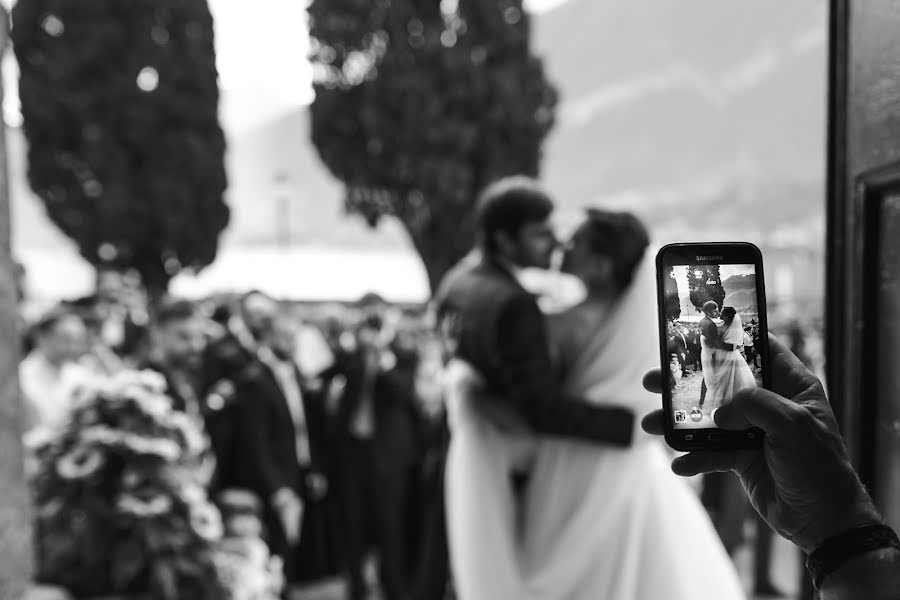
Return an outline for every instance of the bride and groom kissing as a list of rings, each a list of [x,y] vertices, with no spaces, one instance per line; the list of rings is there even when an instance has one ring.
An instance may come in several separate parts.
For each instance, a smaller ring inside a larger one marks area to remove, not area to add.
[[[479,249],[445,276],[434,300],[448,361],[444,374],[451,435],[445,474],[447,531],[454,584],[459,600],[570,599],[651,599],[744,598],[738,577],[695,493],[669,470],[667,453],[660,443],[641,433],[636,418],[657,407],[658,400],[641,386],[644,373],[658,365],[654,278],[648,254],[649,234],[641,222],[631,214],[591,209],[566,245],[561,270],[581,280],[586,291],[583,301],[550,315],[542,312],[536,297],[520,283],[524,268],[548,269],[558,244],[550,222],[554,202],[535,180],[518,175],[495,182],[482,193],[477,206]]]
[[[703,305],[702,310],[704,315],[699,324],[701,333],[701,363],[703,371],[703,379],[699,404],[701,411],[706,403],[710,422],[714,422],[713,415],[718,408],[731,400],[735,393],[741,389],[756,386],[756,379],[751,369],[739,350],[744,344],[744,332],[741,318],[733,307],[727,306],[719,312],[719,306],[713,299]]]

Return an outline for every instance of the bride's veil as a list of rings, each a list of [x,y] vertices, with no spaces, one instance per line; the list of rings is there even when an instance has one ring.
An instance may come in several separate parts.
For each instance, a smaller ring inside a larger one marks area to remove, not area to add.
[[[735,314],[732,321],[723,337],[723,341],[726,343],[733,344],[737,347],[743,346],[743,329],[742,320],[739,314]]]
[[[656,299],[655,270],[652,247],[647,247],[628,286],[617,300],[598,331],[592,334],[567,376],[567,387],[581,391],[589,399],[598,403],[626,406],[634,410],[639,423],[641,415],[660,406],[659,397],[646,391],[641,384],[646,371],[659,367],[659,338]]]

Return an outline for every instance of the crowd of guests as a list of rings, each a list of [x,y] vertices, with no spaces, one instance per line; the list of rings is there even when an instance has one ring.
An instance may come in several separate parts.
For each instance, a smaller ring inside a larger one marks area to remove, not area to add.
[[[283,557],[288,581],[301,586],[329,580],[343,580],[350,598],[368,598],[375,586],[383,598],[443,599],[449,579],[442,501],[442,457],[448,436],[442,403],[442,348],[422,314],[400,312],[375,295],[367,295],[352,306],[315,310],[282,303],[260,292],[200,301],[165,299],[151,309],[136,277],[114,269],[100,270],[95,294],[53,306],[24,327],[20,378],[27,429],[60,424],[66,417],[69,394],[80,381],[130,368],[154,370],[165,377],[174,406],[193,418],[207,435],[213,459],[208,489],[225,513],[246,510],[258,517],[271,550]],[[703,498],[730,553],[743,543],[743,525],[750,511],[733,474],[707,474]],[[699,370],[699,332],[689,325],[671,324],[668,341],[682,373]],[[772,531],[757,520],[756,591],[777,595],[769,580]],[[813,363],[814,345],[799,324],[786,324],[783,335],[797,356]],[[756,364],[760,332],[752,320],[746,329],[744,355],[748,363]],[[730,539],[729,526],[740,534]]]
[[[701,353],[701,333],[699,323],[689,322],[681,322],[672,320],[667,325],[667,347],[669,356],[671,360],[671,368],[674,378],[687,377],[702,370]],[[752,317],[744,327],[743,345],[739,350],[751,367],[760,367],[759,358],[760,335],[758,321]]]
[[[421,315],[399,311],[372,293],[353,305],[316,311],[282,303],[257,290],[237,297],[198,302],[166,298],[151,310],[130,276],[110,269],[98,274],[97,294],[53,307],[28,326],[20,372],[27,428],[58,425],[65,420],[70,392],[81,381],[127,368],[150,369],[164,376],[174,407],[192,417],[207,435],[213,459],[209,491],[225,511],[248,510],[258,515],[271,550],[283,558],[288,582],[304,587],[327,581],[343,581],[350,598],[367,598],[375,586],[384,598],[441,598],[447,577],[440,518],[440,455],[446,436],[439,381],[440,349]],[[376,566],[377,582],[369,576]]]

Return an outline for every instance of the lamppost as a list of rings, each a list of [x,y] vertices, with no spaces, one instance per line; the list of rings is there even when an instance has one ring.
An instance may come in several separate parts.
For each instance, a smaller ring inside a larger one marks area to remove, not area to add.
[[[275,208],[274,212],[276,221],[275,226],[276,238],[278,247],[284,251],[289,250],[293,242],[292,238],[291,215],[290,205],[292,200],[291,185],[290,175],[283,171],[278,171],[274,176],[274,186]]]

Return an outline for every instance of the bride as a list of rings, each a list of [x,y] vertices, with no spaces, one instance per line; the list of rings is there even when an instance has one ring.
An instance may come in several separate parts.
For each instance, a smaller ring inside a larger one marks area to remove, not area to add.
[[[479,486],[456,487],[455,497],[448,496],[448,527],[474,519],[485,524],[479,539],[450,539],[454,576],[467,584],[459,588],[461,600],[488,598],[523,598],[565,600],[735,599],[744,597],[737,574],[695,493],[669,470],[666,449],[637,429],[629,449],[602,448],[571,441],[535,437],[527,432],[485,427],[472,417],[479,376],[468,366],[454,360],[448,367],[448,401],[453,435],[464,435],[481,447],[465,463],[448,456],[448,478],[465,468],[468,482],[479,481]],[[591,210],[568,244],[563,269],[583,281],[587,296],[573,307],[547,317],[558,372],[568,392],[598,403],[626,405],[640,415],[657,407],[658,400],[642,388],[642,375],[658,363],[654,278],[645,227],[630,214]],[[530,476],[520,496],[514,496],[503,474],[514,467],[529,469]],[[484,514],[472,515],[473,507],[484,507]]]
[[[731,399],[737,391],[749,387],[755,387],[757,383],[752,371],[738,349],[743,346],[743,327],[741,318],[733,307],[723,307],[721,314],[723,322],[719,327],[720,334],[722,341],[725,345],[732,345],[732,351],[716,349],[717,359],[715,397],[713,406],[720,406]]]

